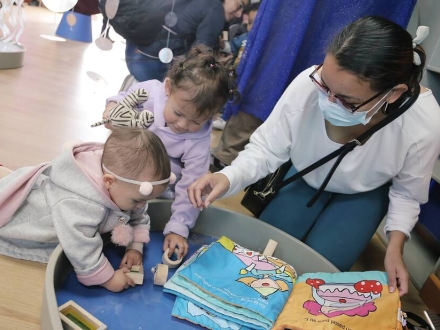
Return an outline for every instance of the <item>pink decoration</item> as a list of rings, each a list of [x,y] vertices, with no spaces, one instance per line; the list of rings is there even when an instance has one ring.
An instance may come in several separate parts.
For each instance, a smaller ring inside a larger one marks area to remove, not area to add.
[[[126,246],[130,244],[133,240],[133,228],[129,225],[122,223],[121,223],[112,229],[111,240],[114,244],[121,246]]]
[[[170,179],[169,183],[172,184],[174,184],[175,183],[177,178],[176,179],[176,175],[172,172],[171,171]]]

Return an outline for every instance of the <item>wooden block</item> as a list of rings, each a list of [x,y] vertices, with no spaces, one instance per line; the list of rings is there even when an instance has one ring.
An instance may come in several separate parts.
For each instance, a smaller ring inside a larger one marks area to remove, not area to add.
[[[154,275],[154,278],[153,282],[155,286],[156,285],[162,286],[166,283],[168,276],[168,266],[163,264],[157,264],[157,266],[152,268],[151,270]]]
[[[59,307],[59,313],[64,329],[71,330],[106,330],[107,326],[92,315],[83,308],[71,300]]]
[[[182,261],[182,258],[175,260],[173,260],[168,257],[169,249],[170,248],[167,248],[162,257],[162,263],[170,268],[175,268],[179,266]],[[176,247],[173,253],[173,256],[177,256],[179,252],[179,249],[177,248]]]
[[[126,276],[130,277],[137,285],[141,285],[143,284],[144,276],[144,270],[142,265],[133,265],[131,268],[130,272],[126,273]]]
[[[440,279],[436,275],[432,273],[428,277],[419,293],[420,296],[423,301],[430,310],[440,315]]]
[[[278,243],[275,241],[271,239],[270,239],[266,246],[265,250],[263,251],[263,255],[270,256],[272,256],[275,250]]]

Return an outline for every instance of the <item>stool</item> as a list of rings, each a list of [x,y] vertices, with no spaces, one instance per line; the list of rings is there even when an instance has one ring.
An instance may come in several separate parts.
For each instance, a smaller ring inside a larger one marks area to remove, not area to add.
[[[71,11],[65,11],[56,31],[56,35],[64,38],[78,41],[92,43],[92,31],[91,16]]]

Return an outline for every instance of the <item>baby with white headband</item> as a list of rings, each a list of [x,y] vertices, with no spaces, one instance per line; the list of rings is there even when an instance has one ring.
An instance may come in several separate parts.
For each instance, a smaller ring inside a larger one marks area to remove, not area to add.
[[[17,258],[47,263],[55,247],[60,244],[76,273],[79,281],[85,285],[101,285],[112,292],[118,292],[135,285],[132,279],[125,275],[133,265],[140,265],[142,261],[143,245],[149,242],[150,219],[147,213],[147,201],[158,197],[175,178],[171,172],[170,159],[162,142],[153,132],[142,129],[115,129],[104,143],[81,143],[71,146],[52,162],[44,163],[37,166],[20,168],[0,180],[0,253]],[[114,269],[103,253],[103,241],[100,234],[111,232],[111,241],[118,245],[127,247],[118,270]]]

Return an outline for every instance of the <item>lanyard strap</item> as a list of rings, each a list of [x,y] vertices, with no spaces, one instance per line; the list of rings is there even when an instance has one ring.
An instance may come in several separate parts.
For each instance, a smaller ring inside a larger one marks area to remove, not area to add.
[[[343,158],[356,147],[362,144],[362,142],[379,130],[400,116],[414,104],[420,93],[420,87],[419,85],[413,95],[403,102],[403,104],[395,111],[394,111],[383,120],[360,135],[355,139],[345,144],[338,149],[297,173],[282,182],[276,187],[276,191],[295,181],[336,157],[339,157],[335,162],[313,198],[307,203],[307,207],[311,207],[316,201],[324,190]]]

